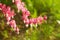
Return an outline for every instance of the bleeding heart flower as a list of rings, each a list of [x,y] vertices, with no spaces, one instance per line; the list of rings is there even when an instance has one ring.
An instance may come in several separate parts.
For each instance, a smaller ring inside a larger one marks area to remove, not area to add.
[[[44,19],[45,20],[47,20],[47,16],[45,14]]]

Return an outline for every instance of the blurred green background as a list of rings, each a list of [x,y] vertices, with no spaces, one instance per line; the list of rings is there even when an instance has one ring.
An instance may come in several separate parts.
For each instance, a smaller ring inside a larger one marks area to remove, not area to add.
[[[41,15],[42,16],[47,15],[48,19],[45,21],[47,22],[40,25],[38,25],[36,29],[35,25],[34,27],[31,31],[30,25],[27,29],[25,26],[25,25],[21,19],[21,15],[22,17],[21,12],[17,13],[17,8],[16,7],[12,2],[12,0],[0,0],[0,3],[7,4],[5,5],[12,7],[10,8],[15,9],[16,15],[14,18],[16,20],[17,26],[18,26],[20,30],[20,34],[16,34],[9,25],[6,25],[6,21],[5,17],[4,17],[2,12],[0,10],[0,40],[60,40],[60,23],[59,25],[60,19],[60,0],[22,0],[25,4],[26,8],[30,11],[31,15],[31,18],[33,18],[37,17]],[[59,22],[56,21],[59,20]]]

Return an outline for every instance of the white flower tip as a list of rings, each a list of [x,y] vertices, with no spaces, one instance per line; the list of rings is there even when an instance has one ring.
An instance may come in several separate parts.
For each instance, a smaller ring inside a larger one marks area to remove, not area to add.
[[[26,28],[27,27],[30,25],[26,24]]]
[[[16,33],[19,34],[19,32]]]
[[[58,20],[57,19],[57,23],[60,24],[60,21]]]
[[[7,22],[7,25],[9,25],[9,22]]]
[[[37,23],[36,26],[37,28]]]
[[[1,7],[0,10],[2,10]]]
[[[33,25],[34,24],[30,24],[31,28]]]
[[[20,11],[21,10],[18,10],[18,14]]]
[[[11,1],[14,3],[14,0]]]

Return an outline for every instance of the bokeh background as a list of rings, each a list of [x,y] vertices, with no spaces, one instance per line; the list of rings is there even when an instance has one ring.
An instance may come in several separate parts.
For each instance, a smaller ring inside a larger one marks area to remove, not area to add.
[[[0,3],[7,4],[5,5],[12,7],[10,8],[15,9],[16,16],[14,18],[16,21],[17,25],[20,30],[20,34],[16,34],[10,26],[6,24],[6,20],[2,12],[0,10],[0,40],[60,40],[60,0],[21,0],[25,3],[25,7],[30,11],[31,17],[32,18],[33,18],[37,17],[41,15],[42,16],[47,15],[47,18],[46,23],[44,23],[40,25],[38,25],[38,26],[33,28],[33,30],[30,30],[30,26],[27,28],[21,19],[22,13],[21,12],[17,13],[17,8],[16,7],[12,2],[12,0],[0,0]],[[58,21],[57,22],[57,20],[58,20]]]

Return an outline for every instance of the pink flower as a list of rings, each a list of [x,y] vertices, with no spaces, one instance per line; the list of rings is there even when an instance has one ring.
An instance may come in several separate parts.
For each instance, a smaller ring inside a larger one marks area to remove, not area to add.
[[[19,33],[19,30],[17,26],[16,27],[16,23],[15,20],[10,19],[12,18],[16,15],[15,14],[13,9],[12,11],[10,7],[5,5],[6,4],[1,4],[0,2],[0,8],[6,18],[7,22],[7,24],[11,26],[14,30],[15,31],[18,33]]]
[[[6,14],[7,8],[6,10],[6,5],[4,3],[1,8],[4,15]]]
[[[41,16],[40,16],[37,18],[38,22],[42,22],[43,21],[43,17]]]
[[[29,19],[25,19],[27,20],[24,20],[26,24],[29,24]]]
[[[40,24],[38,23],[42,24],[43,20],[46,20],[47,19],[46,15],[44,18],[41,16],[40,16],[37,18],[29,18],[31,19],[27,18],[30,16],[30,13],[25,6],[24,2],[21,2],[21,0],[15,0],[15,3],[19,12],[21,9],[22,12],[22,16],[23,20],[26,25],[33,24]]]
[[[0,10],[2,7],[2,3],[0,3]]]
[[[16,25],[16,24],[15,20],[11,20],[9,23],[10,25],[14,30],[15,31],[19,34],[19,29]]]
[[[12,28],[16,28],[16,25],[15,20],[11,20],[9,23]]]
[[[19,12],[21,8],[21,4],[20,0],[15,0],[15,3],[18,9],[18,13]]]
[[[7,21],[10,21],[12,17],[13,19],[14,15],[15,17],[14,10],[11,11],[11,9],[8,5],[7,10],[5,14]]]
[[[28,21],[30,22],[28,23],[33,24],[34,20],[33,18]]]
[[[14,15],[15,17],[14,10],[11,11],[11,9],[8,5],[8,8],[5,4],[1,4],[0,2],[0,6],[1,10],[6,18],[8,22],[9,21],[10,21],[12,17],[13,19]]]
[[[37,18],[32,19],[34,20],[33,23],[33,24],[37,24]]]
[[[16,28],[16,33],[19,34],[19,28]]]
[[[44,19],[45,20],[47,20],[47,16],[45,14]]]

